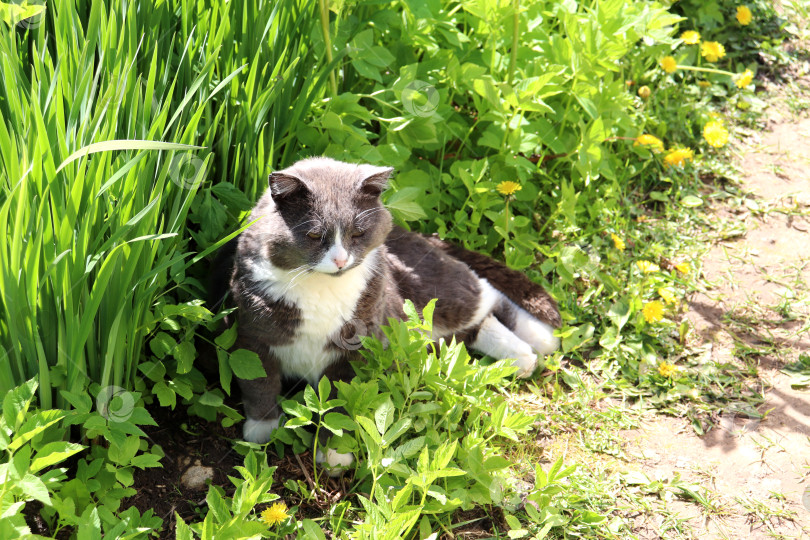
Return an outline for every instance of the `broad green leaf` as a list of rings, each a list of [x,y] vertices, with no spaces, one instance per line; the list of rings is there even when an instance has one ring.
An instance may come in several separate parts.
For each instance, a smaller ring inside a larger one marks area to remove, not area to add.
[[[238,349],[230,354],[229,359],[229,365],[235,375],[239,378],[249,380],[268,376],[259,357],[255,352],[244,349]]]
[[[393,421],[395,408],[393,402],[389,399],[380,405],[375,412],[375,424],[380,435],[384,434]]]
[[[46,505],[51,506],[51,501],[50,496],[47,488],[41,479],[30,473],[26,473],[21,479],[15,482],[16,487],[22,491],[27,497],[37,500]]]
[[[325,535],[320,527],[313,521],[309,519],[305,519],[302,523],[301,526],[305,535],[304,537],[308,540],[326,540]]]
[[[689,207],[697,207],[703,205],[703,200],[695,195],[687,195],[682,198],[680,202],[682,206]]]
[[[176,345],[172,351],[172,353],[177,362],[177,372],[181,374],[187,373],[191,371],[196,355],[196,351],[193,343],[189,341],[184,341]]]
[[[61,462],[73,455],[87,448],[79,444],[61,441],[46,444],[39,449],[31,463],[30,470],[33,474],[43,469]]]

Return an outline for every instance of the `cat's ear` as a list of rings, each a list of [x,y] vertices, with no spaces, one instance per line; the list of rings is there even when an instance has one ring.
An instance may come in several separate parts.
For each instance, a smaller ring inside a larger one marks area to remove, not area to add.
[[[298,178],[284,172],[274,172],[269,175],[269,188],[274,199],[282,199],[292,194],[305,187],[302,181]]]
[[[379,167],[367,165],[363,167],[363,179],[361,180],[360,191],[369,196],[377,197],[388,187],[388,183],[391,175],[395,169],[388,167]]]

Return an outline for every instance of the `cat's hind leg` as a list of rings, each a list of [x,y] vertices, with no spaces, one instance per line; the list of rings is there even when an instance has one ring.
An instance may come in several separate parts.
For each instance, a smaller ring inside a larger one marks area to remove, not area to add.
[[[536,318],[504,296],[502,296],[500,302],[493,311],[496,318],[500,321],[521,340],[529,344],[536,353],[544,356],[552,353],[559,349],[560,339],[554,335],[554,327]]]
[[[513,365],[518,367],[517,377],[524,378],[531,376],[537,366],[537,355],[530,344],[525,342],[496,318],[494,314],[490,313],[481,322],[474,340],[471,344],[471,348],[498,359],[514,359]]]

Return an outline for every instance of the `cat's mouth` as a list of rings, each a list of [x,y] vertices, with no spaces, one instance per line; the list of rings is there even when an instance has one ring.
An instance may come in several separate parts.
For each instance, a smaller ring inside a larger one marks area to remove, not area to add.
[[[325,272],[323,273],[329,276],[336,277],[337,277],[341,276],[345,274],[349,271],[353,269],[357,266],[357,264],[353,264],[353,265],[342,268],[337,270],[333,272]]]

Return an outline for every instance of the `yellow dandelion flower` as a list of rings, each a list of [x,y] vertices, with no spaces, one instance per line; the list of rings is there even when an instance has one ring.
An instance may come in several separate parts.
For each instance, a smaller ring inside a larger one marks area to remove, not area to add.
[[[671,290],[664,288],[659,288],[658,291],[659,296],[668,304],[673,304],[677,303],[677,299]]]
[[[690,270],[688,263],[684,262],[680,262],[682,263],[679,263],[674,266],[676,270],[683,274],[688,274]]]
[[[645,99],[645,100],[649,98],[651,94],[651,90],[648,86],[644,85],[644,86],[639,87],[638,91],[637,91],[640,98]]]
[[[725,57],[725,49],[723,45],[718,42],[703,42],[701,45],[701,52],[702,56],[710,62],[717,62],[721,58]]]
[[[496,190],[502,195],[507,196],[511,195],[522,189],[522,187],[519,183],[512,181],[503,181],[496,186]]]
[[[746,26],[750,24],[752,20],[752,14],[751,9],[744,5],[737,7],[736,18],[741,25]]]
[[[666,167],[677,166],[682,166],[687,161],[691,161],[693,158],[693,153],[691,149],[687,148],[678,148],[676,149],[672,149],[664,158],[664,163]]]
[[[658,367],[659,374],[665,377],[670,377],[677,372],[678,368],[671,364],[666,362],[662,362]]]
[[[711,86],[711,84],[709,81],[701,80],[702,81],[698,81],[698,85],[702,88],[707,88]]]
[[[703,134],[704,138],[710,146],[718,148],[723,146],[728,142],[729,136],[729,132],[720,122],[714,121],[709,121],[703,129]]]
[[[287,513],[287,506],[283,503],[275,503],[261,513],[261,519],[268,527],[271,526],[276,525],[286,520],[289,516]]]
[[[751,70],[746,69],[739,77],[736,82],[736,86],[741,89],[746,87],[752,83],[753,79],[753,74]]]
[[[677,62],[674,57],[670,56],[665,56],[660,62],[662,69],[667,73],[672,73],[677,70],[678,66]]]
[[[661,302],[657,301],[653,301],[645,304],[642,310],[642,313],[645,319],[649,323],[651,323],[659,321],[663,319],[664,306]]]
[[[658,265],[652,262],[645,260],[640,260],[636,262],[638,267],[643,273],[651,273],[659,271],[660,269]]]
[[[681,38],[684,43],[692,45],[700,42],[700,37],[701,37],[699,33],[695,31],[690,30],[682,33]]]
[[[643,134],[635,139],[634,146],[648,146],[652,151],[659,152],[664,150],[664,145],[662,141],[656,137],[652,135],[648,134]]]
[[[614,243],[615,248],[619,250],[620,251],[624,251],[626,247],[626,245],[624,241],[618,236],[617,235],[612,233],[611,237]]]

